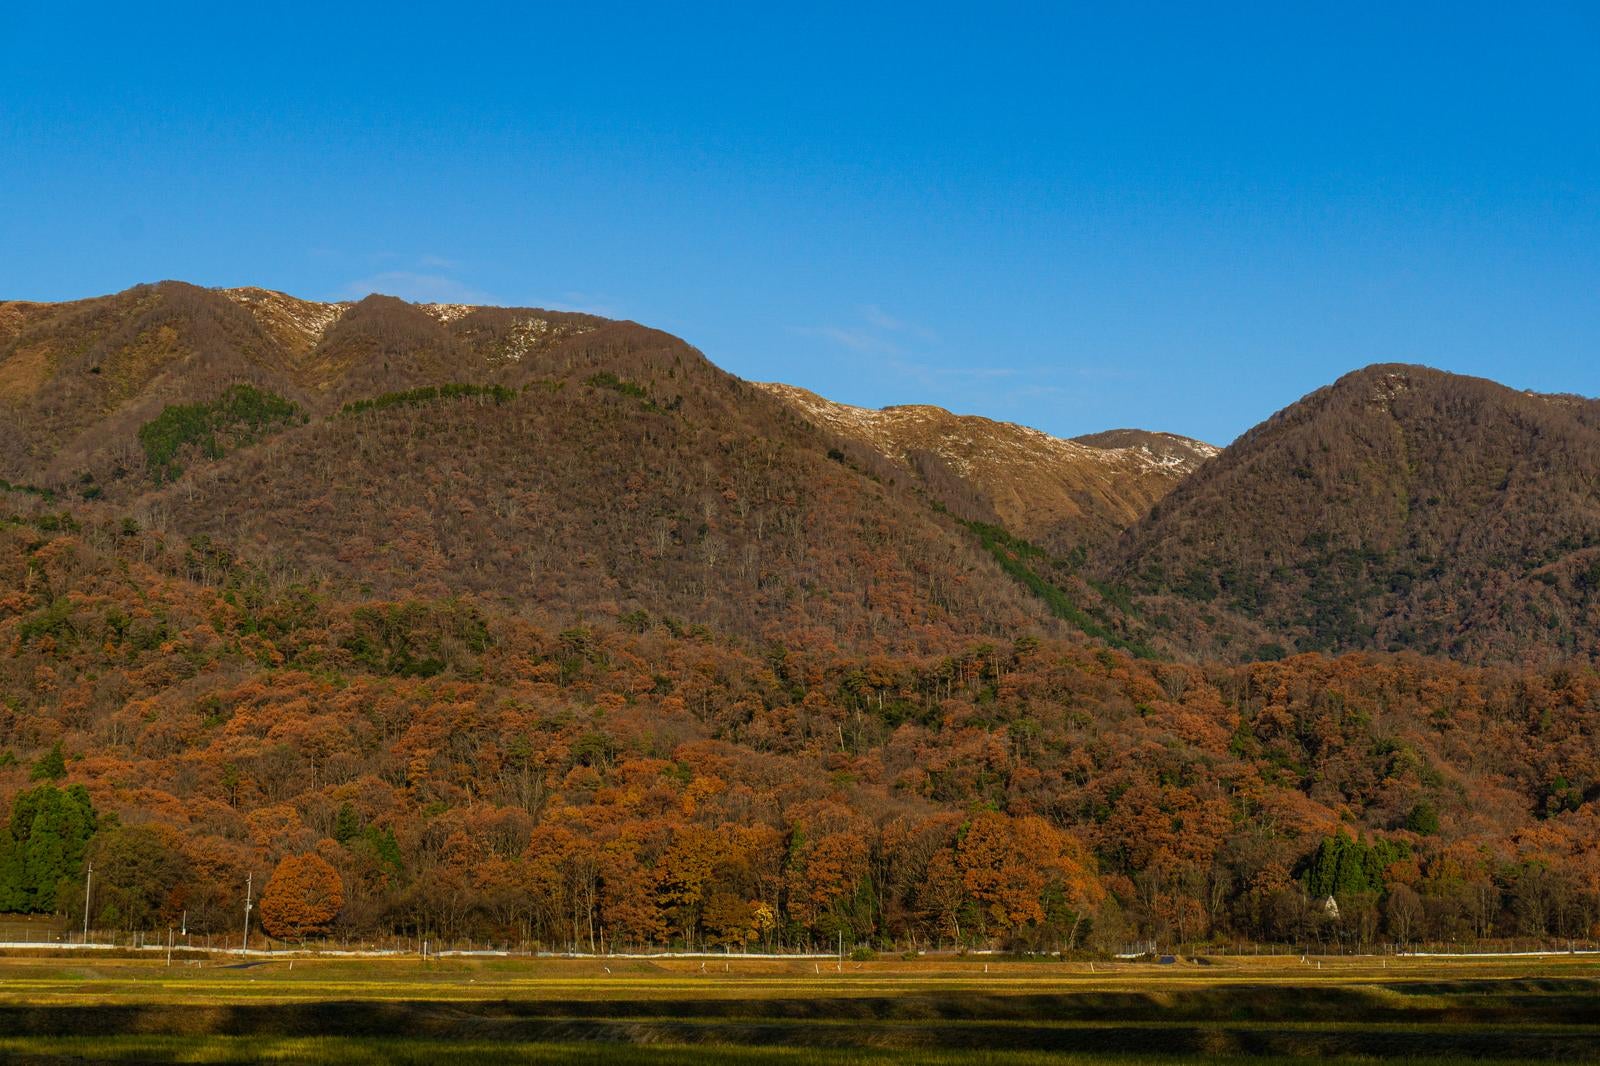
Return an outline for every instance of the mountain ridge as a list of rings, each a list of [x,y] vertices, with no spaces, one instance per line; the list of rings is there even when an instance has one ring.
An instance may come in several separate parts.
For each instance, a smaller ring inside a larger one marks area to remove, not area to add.
[[[1099,563],[1101,576],[1134,586],[1157,610],[1210,614],[1227,643],[1251,640],[1302,650],[1409,648],[1479,661],[1558,649],[1591,658],[1600,621],[1591,587],[1591,568],[1600,563],[1600,402],[1574,396],[1531,393],[1485,380],[1407,364],[1374,364],[1343,376],[1254,427],[1128,529]],[[1190,645],[1216,652],[1221,648],[1203,637]]]
[[[378,295],[333,308],[257,290],[217,291],[164,282],[104,298],[28,312],[29,323],[0,349],[0,380],[25,349],[46,355],[43,387],[11,401],[0,439],[0,478],[49,489],[83,507],[116,509],[151,527],[198,538],[277,568],[317,572],[383,596],[473,594],[568,618],[587,614],[673,616],[760,639],[778,629],[808,632],[812,639],[932,649],[963,633],[1060,629],[1030,594],[1012,585],[960,523],[931,509],[883,459],[861,448],[834,459],[820,433],[773,398],[724,372],[679,338],[637,324],[559,312],[407,303]]]
[[[959,633],[1070,630],[1179,658],[1244,659],[1306,651],[1413,649],[1473,662],[1600,656],[1600,402],[1568,394],[1540,394],[1419,366],[1377,363],[1350,373],[1266,419],[1223,450],[1172,434],[1120,428],[1063,440],[1030,428],[917,404],[873,410],[835,403],[795,386],[741,382],[680,339],[636,324],[541,309],[410,303],[386,296],[322,304],[255,287],[211,289],[163,281],[77,302],[0,302],[0,479],[92,506],[116,507],[175,532],[238,543],[262,560],[274,554],[389,594],[462,592],[553,605],[565,612],[661,610],[759,635],[792,610],[818,633],[931,648]]]
[[[821,428],[872,447],[901,467],[918,474],[940,501],[950,506],[950,493],[941,491],[938,474],[951,473],[986,505],[993,520],[1015,532],[1061,553],[1109,540],[1220,449],[1192,439],[1137,430],[1114,430],[1079,438],[1059,438],[1033,428],[976,415],[958,415],[933,405],[911,404],[872,409],[834,402],[794,385],[758,382],[755,386],[779,397]],[[929,457],[944,470],[929,469]]]

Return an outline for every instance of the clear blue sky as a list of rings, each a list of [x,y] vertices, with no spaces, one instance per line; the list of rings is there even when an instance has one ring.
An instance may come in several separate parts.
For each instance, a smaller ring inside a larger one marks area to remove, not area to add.
[[[0,298],[71,299],[170,276],[209,285],[258,284],[320,299],[382,291],[410,298],[578,307],[670,329],[740,376],[793,382],[851,403],[929,402],[1071,434],[1131,424],[1226,441],[1282,405],[1359,364],[1412,360],[1543,390],[1600,394],[1600,4],[1245,4],[937,5],[510,6],[9,4],[0,29]]]

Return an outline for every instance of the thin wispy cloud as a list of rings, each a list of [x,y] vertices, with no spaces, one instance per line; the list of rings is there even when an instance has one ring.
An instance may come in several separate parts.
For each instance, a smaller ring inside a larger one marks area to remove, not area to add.
[[[617,302],[605,295],[578,291],[571,291],[560,294],[559,298],[536,300],[534,304],[547,310],[587,314],[610,319],[621,319],[626,317]]]
[[[946,367],[921,365],[916,368],[920,371],[938,379],[981,380],[1000,379],[1016,377],[1025,372],[1016,368],[1006,367]]]
[[[963,366],[943,366],[921,361],[895,359],[888,362],[891,369],[908,381],[914,382],[928,392],[943,396],[958,395],[967,396],[975,388],[1016,379],[1025,373],[1021,370],[1009,367]]]
[[[982,413],[1003,417],[1026,412],[1032,403],[1045,402],[1054,407],[1082,407],[1087,401],[1086,389],[1061,383],[1065,372],[1059,365],[1001,365],[983,360],[982,353],[960,352],[961,363],[952,365],[936,331],[896,315],[879,304],[858,305],[854,318],[846,322],[790,327],[790,334],[816,339],[871,359],[880,372],[890,373],[898,383],[892,402],[931,402],[967,413]],[[1084,367],[1075,373],[1087,380],[1116,371],[1110,368]]]
[[[1006,396],[1012,400],[1069,395],[1071,391],[1059,385],[1036,383],[1021,386],[1007,391]]]
[[[448,275],[396,270],[383,272],[349,282],[341,291],[342,298],[357,299],[373,293],[379,293],[418,303],[492,304],[497,302],[493,296]]]
[[[924,341],[933,342],[938,341],[938,334],[933,330],[891,315],[876,304],[863,305],[860,311],[863,319],[871,326],[878,330],[891,333],[902,333]]]
[[[417,264],[420,268],[448,271],[457,271],[462,265],[459,260],[433,254],[425,254],[418,257]]]
[[[866,354],[888,355],[899,353],[902,349],[894,342],[865,329],[823,325],[825,326],[791,327],[790,332],[800,336],[821,338],[854,351]]]
[[[858,321],[790,327],[790,332],[800,336],[817,337],[853,351],[865,354],[891,356],[903,354],[913,342],[936,343],[939,338],[934,331],[896,316],[876,304],[865,304],[857,309]]]

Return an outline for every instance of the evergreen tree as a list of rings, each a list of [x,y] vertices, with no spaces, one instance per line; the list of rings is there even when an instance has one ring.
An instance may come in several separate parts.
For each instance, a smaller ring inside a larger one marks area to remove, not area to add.
[[[98,822],[86,789],[78,784],[63,790],[46,783],[17,795],[13,803],[10,820],[0,836],[0,910],[24,913],[54,912],[61,883],[74,881],[82,873],[85,850]]]
[[[1408,814],[1405,825],[1407,829],[1422,835],[1435,835],[1439,832],[1440,824],[1439,816],[1434,805],[1426,800],[1422,800],[1417,803]]]
[[[1381,839],[1368,843],[1353,839],[1342,831],[1335,836],[1325,838],[1308,866],[1303,880],[1309,895],[1319,899],[1329,896],[1342,900],[1360,895],[1379,894],[1384,890],[1384,872],[1389,866],[1411,854],[1405,844]]]
[[[334,838],[339,844],[347,845],[359,835],[363,828],[362,818],[352,805],[347,802],[342,804],[337,813],[333,833]]]
[[[33,765],[30,772],[30,781],[58,781],[66,776],[66,766],[61,744],[58,740],[50,750],[38,759]]]
[[[0,831],[0,913],[26,913],[32,910],[32,899],[27,887],[27,879],[22,850],[8,831]]]

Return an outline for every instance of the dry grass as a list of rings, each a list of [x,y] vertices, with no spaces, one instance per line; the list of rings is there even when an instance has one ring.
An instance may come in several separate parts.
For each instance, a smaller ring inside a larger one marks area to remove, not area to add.
[[[1478,960],[1239,959],[1165,966],[951,960],[821,964],[788,961],[594,960],[316,960],[179,962],[42,958],[0,960],[0,1053],[19,1061],[59,1062],[58,1056],[128,1061],[569,1061],[718,1063],[723,1061],[926,1062],[1166,1061],[1234,1056],[1260,1061],[1297,1056],[1395,1061],[1591,1059],[1600,1055],[1600,964],[1584,958]]]

